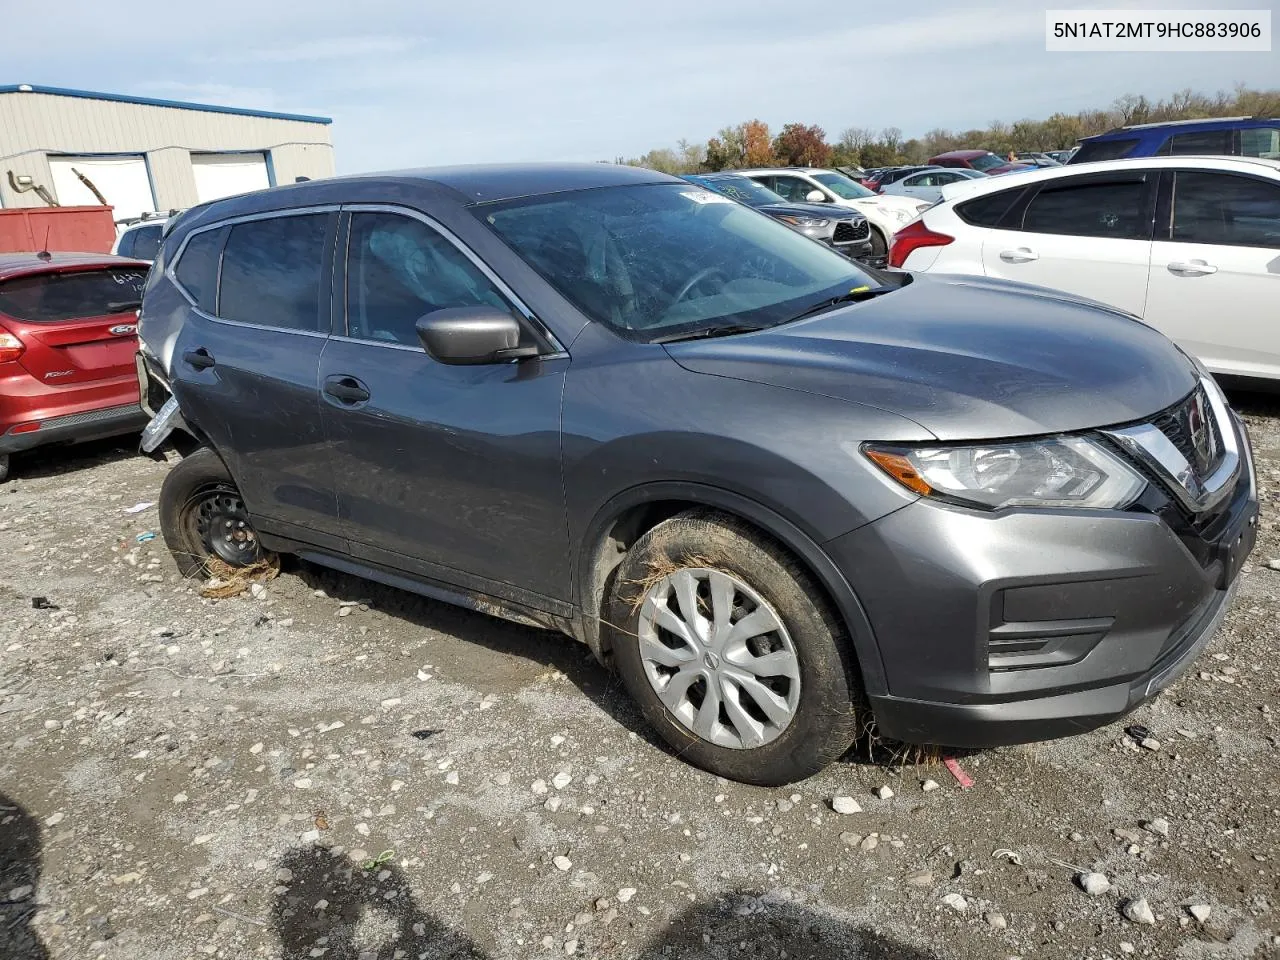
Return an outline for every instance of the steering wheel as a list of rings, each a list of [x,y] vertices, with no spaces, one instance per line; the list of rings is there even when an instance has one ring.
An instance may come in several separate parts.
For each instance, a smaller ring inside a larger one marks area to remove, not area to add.
[[[705,268],[696,272],[683,285],[678,293],[672,301],[673,305],[682,302],[691,290],[695,287],[703,280],[713,275],[717,275],[724,276],[720,268],[714,266]]]

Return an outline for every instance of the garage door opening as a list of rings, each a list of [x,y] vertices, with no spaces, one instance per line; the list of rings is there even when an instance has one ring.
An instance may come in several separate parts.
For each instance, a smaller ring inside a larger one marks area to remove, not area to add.
[[[191,159],[198,199],[202,203],[238,194],[265,189],[271,186],[266,154],[262,153],[200,153],[191,155]]]
[[[156,203],[145,157],[141,155],[125,155],[106,157],[60,155],[48,157],[56,198],[61,206],[98,206],[101,202],[94,191],[80,177],[87,179],[113,209],[113,218],[117,221],[138,217],[144,212],[155,211]]]

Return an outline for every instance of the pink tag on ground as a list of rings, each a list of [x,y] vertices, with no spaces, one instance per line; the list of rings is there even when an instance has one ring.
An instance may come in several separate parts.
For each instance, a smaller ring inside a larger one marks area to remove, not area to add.
[[[974,782],[965,772],[954,758],[948,758],[944,759],[944,764],[949,771],[960,785],[962,789],[966,789],[972,786]]]

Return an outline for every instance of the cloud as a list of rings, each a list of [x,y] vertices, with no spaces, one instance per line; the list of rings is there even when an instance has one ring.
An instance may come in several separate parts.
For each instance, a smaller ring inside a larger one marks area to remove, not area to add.
[[[384,36],[325,38],[276,46],[260,46],[218,54],[203,54],[198,58],[205,63],[241,62],[269,64],[274,63],[288,64],[305,62],[350,61],[402,56],[413,53],[422,43],[414,38]]]

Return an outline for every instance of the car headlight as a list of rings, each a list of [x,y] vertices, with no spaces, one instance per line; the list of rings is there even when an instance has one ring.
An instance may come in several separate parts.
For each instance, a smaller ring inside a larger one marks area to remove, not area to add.
[[[1141,475],[1106,448],[1081,436],[1061,436],[1026,441],[915,447],[865,444],[862,452],[894,480],[917,494],[954,503],[994,510],[1012,506],[1035,507],[1122,508],[1132,503],[1147,484]]]
[[[828,225],[830,221],[826,219],[783,215],[779,219],[792,225],[804,227],[823,227]]]

